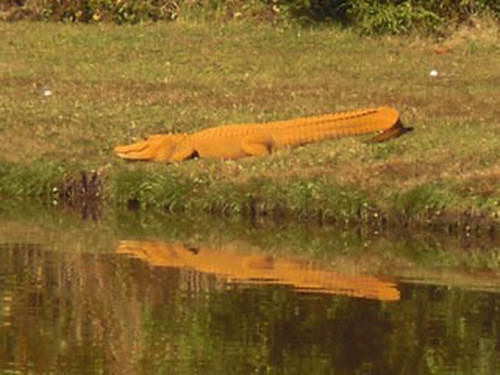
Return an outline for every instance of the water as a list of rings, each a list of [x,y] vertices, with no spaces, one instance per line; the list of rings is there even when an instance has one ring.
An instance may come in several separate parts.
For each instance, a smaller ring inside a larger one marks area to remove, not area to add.
[[[427,236],[389,238],[316,227],[279,225],[268,229],[243,223],[211,220],[209,227],[205,221],[163,217],[113,216],[97,222],[80,220],[77,216],[56,211],[0,214],[0,369],[2,374],[389,374],[497,374],[500,369],[500,275],[492,265],[500,252],[495,241],[484,241],[465,250],[457,246],[463,239],[439,239]]]

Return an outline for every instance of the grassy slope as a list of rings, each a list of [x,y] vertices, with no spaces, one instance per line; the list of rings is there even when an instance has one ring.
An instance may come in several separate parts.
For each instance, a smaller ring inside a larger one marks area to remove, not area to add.
[[[332,29],[277,28],[241,22],[219,25],[192,22],[148,25],[131,27],[110,25],[82,26],[23,22],[10,24],[0,22],[0,166],[11,161],[28,167],[38,160],[43,168],[49,159],[55,165],[75,165],[86,170],[103,167],[121,194],[137,195],[137,189],[152,191],[178,177],[183,175],[185,184],[163,187],[147,198],[142,191],[142,199],[161,204],[166,203],[157,195],[174,193],[188,186],[178,197],[199,197],[200,203],[193,208],[220,206],[241,210],[230,202],[257,196],[261,209],[272,208],[275,199],[300,213],[316,208],[334,216],[343,209],[345,218],[368,206],[425,220],[448,213],[480,213],[498,222],[500,214],[500,83],[498,31],[486,29],[463,32],[444,43],[452,49],[443,55],[434,53],[435,44],[429,40],[390,38],[369,40]],[[275,120],[378,105],[393,105],[401,111],[405,123],[415,127],[415,133],[381,145],[365,145],[357,139],[334,141],[277,153],[267,158],[251,158],[234,162],[207,160],[190,161],[177,165],[127,164],[111,156],[112,147],[160,131],[191,131],[219,124]],[[43,86],[50,88],[54,94],[45,98],[38,90]],[[343,196],[357,204],[336,205]],[[145,175],[159,176],[152,183],[144,184]],[[429,76],[431,68],[438,71],[438,77]],[[4,195],[16,191],[3,187]]]

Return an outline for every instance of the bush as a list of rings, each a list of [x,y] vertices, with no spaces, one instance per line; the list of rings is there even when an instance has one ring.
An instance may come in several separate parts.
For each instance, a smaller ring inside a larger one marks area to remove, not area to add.
[[[417,30],[433,32],[447,25],[464,22],[474,15],[487,12],[500,19],[500,2],[496,0],[358,0],[78,0],[4,0],[0,5],[0,18],[13,20],[23,18],[69,22],[94,22],[109,21],[117,23],[135,23],[147,21],[173,20],[194,9],[203,17],[225,16],[221,18],[256,18],[275,21],[279,19],[313,22],[333,22],[357,29],[364,34],[399,34]]]
[[[469,20],[471,16],[487,12],[500,19],[500,2],[496,0],[428,0],[424,1],[416,0],[321,0],[292,0],[279,2],[295,18],[318,21],[332,21],[356,29],[364,34],[401,34],[416,30],[428,32],[434,32],[447,25],[461,23]]]
[[[81,22],[85,23],[105,21],[111,21],[119,24],[128,23],[137,23],[143,21],[148,21],[171,20],[177,18],[179,6],[177,0],[82,0],[78,1],[70,0],[8,0],[7,4],[4,4],[0,11],[5,11],[8,19],[12,19],[29,18],[39,20],[48,20],[68,22]]]
[[[366,0],[355,2],[351,2],[347,14],[349,23],[355,26],[364,34],[401,34],[416,30],[427,32],[434,32],[446,26],[467,21],[472,16],[484,12],[489,11],[498,16],[500,15],[500,7],[496,0],[464,0],[460,1],[450,0],[441,1],[433,0],[422,1],[416,0],[391,1],[387,0]]]
[[[435,31],[443,22],[443,18],[434,12],[425,8],[423,5],[412,5],[412,1],[407,1],[399,3],[392,3],[382,4],[378,1],[365,1],[355,3],[349,8],[348,15],[351,19],[351,23],[357,25],[357,28],[364,34],[400,34],[407,33],[413,30],[418,29],[426,31]]]

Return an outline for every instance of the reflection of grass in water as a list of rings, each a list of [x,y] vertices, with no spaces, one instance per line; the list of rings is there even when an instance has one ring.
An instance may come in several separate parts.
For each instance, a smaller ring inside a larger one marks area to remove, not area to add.
[[[23,207],[10,201],[1,213],[2,225],[0,229],[0,236],[3,242],[28,242],[48,244],[53,248],[65,251],[92,252],[113,252],[118,242],[125,239],[152,239],[168,242],[179,242],[192,247],[228,248],[244,252],[261,252],[275,256],[293,256],[314,260],[345,272],[360,272],[390,274],[397,275],[400,270],[421,270],[441,268],[452,270],[470,269],[475,270],[498,270],[500,247],[498,241],[460,236],[442,235],[421,231],[401,231],[397,233],[384,232],[379,234],[350,227],[319,226],[310,224],[300,224],[289,221],[274,222],[269,220],[249,221],[230,217],[218,219],[202,214],[191,217],[185,215],[163,214],[146,214],[140,211],[133,212],[124,210],[105,210],[99,222],[90,220],[82,221],[78,214],[61,208],[48,209],[32,203]]]
[[[100,217],[100,221],[95,221],[91,219],[83,220],[80,213],[63,207],[52,206],[33,201],[18,201],[10,199],[2,200],[0,212],[0,240],[5,243],[37,243],[48,249],[67,252],[89,253],[100,252],[109,252],[117,241],[113,217],[104,215]]]

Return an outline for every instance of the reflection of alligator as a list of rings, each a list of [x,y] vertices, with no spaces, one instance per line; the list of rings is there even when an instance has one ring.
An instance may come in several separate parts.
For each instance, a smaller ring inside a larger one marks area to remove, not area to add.
[[[276,149],[291,147],[324,140],[382,131],[382,133],[374,137],[371,141],[378,142],[401,135],[410,129],[402,126],[398,110],[387,107],[380,107],[313,117],[267,123],[258,123],[220,126],[203,130],[192,134],[185,133],[175,134],[156,134],[143,141],[130,145],[117,146],[114,150],[118,156],[126,159],[139,160],[168,161],[172,162],[185,160],[196,156],[201,157],[228,159],[235,159],[248,156],[264,156]]]
[[[201,272],[214,274],[219,278],[231,283],[258,284],[279,284],[292,286],[299,291],[342,295],[390,301],[399,299],[399,293],[394,283],[383,281],[370,276],[343,275],[335,272],[320,269],[310,261],[289,259],[274,258],[273,256],[260,254],[244,255],[233,250],[200,248],[196,248],[196,251],[179,243],[167,243],[151,241],[121,241],[116,253],[131,255],[157,267],[171,267],[191,269]]]

